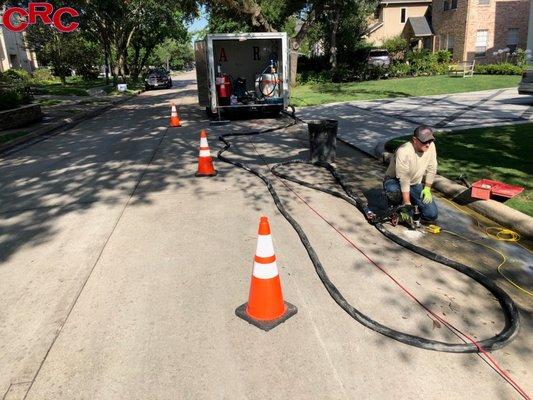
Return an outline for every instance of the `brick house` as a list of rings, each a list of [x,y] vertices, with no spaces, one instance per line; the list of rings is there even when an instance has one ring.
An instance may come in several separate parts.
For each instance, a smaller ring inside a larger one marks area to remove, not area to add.
[[[432,7],[432,25],[435,35],[433,39],[433,50],[447,49],[452,51],[454,60],[475,60],[479,63],[489,63],[501,60],[499,55],[492,55],[499,50],[507,48],[512,52],[517,48],[525,49],[527,45],[529,9],[529,0],[434,0]]]

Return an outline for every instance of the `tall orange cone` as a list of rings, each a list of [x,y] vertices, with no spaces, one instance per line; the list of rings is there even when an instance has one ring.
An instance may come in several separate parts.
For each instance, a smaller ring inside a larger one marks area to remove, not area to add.
[[[282,293],[281,284],[272,241],[270,226],[267,217],[261,216],[259,225],[257,246],[252,275],[248,302],[237,308],[235,312],[237,316],[258,327],[263,330],[267,331],[275,327],[297,313],[297,308],[293,305],[284,301]]]
[[[181,127],[181,122],[179,117],[177,111],[175,103],[172,103],[171,106],[171,112],[170,123],[170,127]]]
[[[214,168],[212,158],[210,154],[210,151],[205,130],[202,130],[200,136],[200,145],[198,163],[198,170],[195,176],[215,176],[218,172]]]

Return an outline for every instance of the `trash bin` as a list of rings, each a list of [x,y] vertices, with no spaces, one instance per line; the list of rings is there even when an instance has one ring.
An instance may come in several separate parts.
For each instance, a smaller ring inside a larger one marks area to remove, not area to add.
[[[315,162],[332,163],[335,161],[336,149],[336,138],[338,127],[338,120],[333,120],[326,119],[322,120],[313,120],[308,122],[308,126],[310,145],[310,161]]]

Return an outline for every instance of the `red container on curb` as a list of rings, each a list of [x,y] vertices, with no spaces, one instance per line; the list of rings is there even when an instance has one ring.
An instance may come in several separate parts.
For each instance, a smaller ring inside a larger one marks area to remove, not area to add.
[[[497,196],[511,198],[523,192],[524,188],[519,186],[506,184],[501,182],[487,179],[483,179],[473,183],[471,197],[484,200],[489,199],[491,194]]]
[[[492,190],[492,184],[488,183],[492,181],[489,181],[484,179],[475,182],[472,184],[471,197],[473,198],[486,200],[490,198],[491,188]]]

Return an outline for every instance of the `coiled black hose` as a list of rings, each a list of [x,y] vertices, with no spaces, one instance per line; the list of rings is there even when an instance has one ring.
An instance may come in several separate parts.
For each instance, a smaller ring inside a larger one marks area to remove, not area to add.
[[[505,316],[505,325],[501,332],[494,336],[476,343],[465,343],[461,344],[441,342],[412,335],[395,330],[375,321],[352,306],[348,302],[328,277],[317,255],[305,233],[296,220],[288,213],[273,186],[271,180],[256,169],[221,155],[232,146],[226,138],[237,136],[251,136],[284,129],[296,124],[299,119],[295,117],[294,113],[288,115],[294,120],[290,124],[265,130],[226,134],[218,137],[224,143],[224,147],[218,152],[217,156],[220,160],[241,168],[254,174],[264,181],[279,211],[293,227],[299,236],[315,268],[317,274],[332,297],[350,316],[363,325],[375,331],[391,338],[409,345],[429,350],[458,353],[474,353],[483,350],[490,351],[502,348],[514,338],[519,328],[519,315],[515,304],[509,296],[486,276],[465,265],[408,242],[389,231],[380,223],[375,224],[376,228],[387,237],[396,243],[425,257],[450,267],[470,277],[490,291],[499,302]],[[270,171],[279,178],[286,179],[304,186],[330,194],[340,198],[355,206],[363,213],[366,208],[365,202],[349,189],[344,178],[331,164],[323,163],[316,163],[312,164],[301,160],[294,160],[274,165]],[[294,164],[306,164],[327,169],[345,193],[319,187],[281,173],[277,169],[281,167]]]

